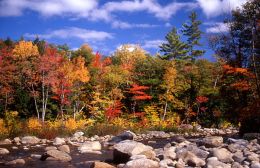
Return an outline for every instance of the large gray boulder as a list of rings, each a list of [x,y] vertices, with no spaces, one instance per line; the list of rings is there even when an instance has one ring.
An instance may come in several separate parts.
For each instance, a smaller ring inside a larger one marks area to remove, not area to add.
[[[62,138],[56,137],[53,141],[53,145],[62,145],[66,143],[64,139]]]
[[[84,142],[81,146],[78,147],[79,152],[82,153],[87,153],[93,151],[97,151],[101,150],[102,146],[101,148],[101,145],[99,141],[86,141],[88,142]]]
[[[21,141],[22,144],[36,144],[40,142],[40,139],[34,136],[26,136],[22,138]]]
[[[41,160],[43,160],[43,161],[50,157],[55,160],[57,160],[67,162],[71,161],[72,159],[70,155],[64,152],[57,150],[48,150],[47,152],[42,155]]]
[[[219,161],[226,163],[229,163],[234,161],[232,157],[233,157],[233,154],[230,152],[225,148],[214,148],[212,151],[212,155],[215,157],[217,157]]]
[[[59,150],[63,152],[70,153],[70,149],[68,145],[61,145],[63,146],[59,146],[58,149]]]
[[[215,157],[210,157],[212,158],[208,158],[207,161],[206,168],[231,168],[231,165],[230,164],[226,164],[222,162],[218,161],[219,160]]]
[[[189,165],[189,166],[196,167],[201,167],[205,165],[206,164],[205,161],[199,158],[194,154],[188,151],[187,153],[186,151],[186,153],[183,160],[185,160],[183,161]]]
[[[155,161],[148,159],[135,159],[137,160],[132,160],[126,163],[127,164],[123,167],[126,168],[159,168],[159,163]]]
[[[130,131],[126,131],[122,133],[121,133],[118,135],[114,137],[110,140],[108,141],[106,145],[109,146],[115,145],[115,144],[120,142],[124,140],[133,140],[136,136],[136,134]]]
[[[203,138],[201,142],[200,143],[200,144],[210,148],[214,147],[218,147],[222,145],[223,143],[223,138],[218,136],[210,136],[212,137],[207,137]]]
[[[114,152],[113,150],[114,161],[118,163],[124,163],[128,161],[131,156],[141,154],[146,155],[148,152],[150,155],[152,151],[153,153],[153,148],[149,146],[142,144],[142,143],[131,140],[125,140],[118,143],[119,144],[114,145]],[[155,153],[154,154],[155,156]]]

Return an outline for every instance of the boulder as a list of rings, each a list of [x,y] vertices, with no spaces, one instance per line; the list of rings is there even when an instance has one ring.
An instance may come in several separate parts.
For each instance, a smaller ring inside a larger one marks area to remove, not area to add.
[[[231,152],[230,152],[225,148],[214,148],[212,152],[212,154],[213,156],[218,158],[219,161],[226,163],[233,162],[234,160],[232,159],[232,155],[233,156]]]
[[[213,147],[218,147],[222,145],[223,143],[223,138],[218,136],[210,136],[212,137],[207,137],[203,138],[201,142],[200,143],[205,146],[210,148]]]
[[[59,150],[63,152],[70,153],[70,149],[68,145],[61,145],[63,146],[59,146],[58,149]]]
[[[142,143],[131,140],[125,140],[118,143],[119,144],[114,145],[114,149],[113,153],[114,161],[118,163],[124,163],[128,161],[131,156],[141,154],[146,155],[145,152],[153,150],[153,148],[149,146],[142,144]]]
[[[49,150],[41,156],[41,160],[43,160],[43,161],[50,157],[54,160],[65,161],[63,162],[68,162],[72,160],[71,156],[64,152],[56,150]]]
[[[216,157],[210,157],[212,158],[208,158],[207,161],[206,168],[231,168],[231,165],[230,164],[226,164],[219,161],[218,160]]]
[[[243,168],[243,167],[240,163],[236,162],[235,161],[232,165],[232,168]]]
[[[21,139],[18,137],[16,137],[12,140],[16,143],[20,143]]]
[[[0,148],[0,155],[9,154],[10,153],[7,149],[3,148]]]
[[[176,159],[176,151],[175,153],[176,147],[168,147],[170,148],[165,148],[163,154],[163,159],[172,159],[172,160]]]
[[[36,144],[40,142],[40,139],[34,136],[26,136],[22,138],[21,141],[22,144]]]
[[[127,164],[123,167],[126,168],[159,168],[159,163],[155,161],[148,159],[135,159],[137,160],[132,160],[126,163]]]
[[[1,141],[0,140],[0,145],[7,145],[12,144],[12,141],[10,139],[6,139]]]
[[[82,153],[86,153],[90,151],[97,151],[101,150],[101,145],[99,141],[86,141],[88,142],[84,142],[81,146],[78,147],[79,152]]]
[[[110,146],[120,142],[124,140],[133,140],[134,138],[135,137],[136,137],[135,133],[134,133],[130,131],[126,131],[114,137],[110,140],[108,142],[108,146]]]
[[[234,161],[239,163],[243,162],[246,158],[244,157],[242,152],[240,151],[238,151],[232,155],[234,156],[232,157]]]
[[[115,167],[107,163],[98,161],[88,161],[83,163],[84,167],[89,168],[115,168]]]
[[[24,165],[25,164],[25,160],[23,159],[16,159],[5,163],[5,165],[11,165],[9,166],[14,165]]]
[[[57,147],[53,146],[47,146],[45,149],[45,151],[52,150],[57,150]]]
[[[251,164],[251,168],[260,168],[260,163],[258,162],[252,162]]]
[[[62,138],[56,137],[53,142],[53,145],[62,145],[66,143],[64,139]]]
[[[183,161],[189,165],[189,166],[196,167],[201,167],[205,165],[206,164],[205,161],[199,158],[194,154],[188,151],[187,153],[186,151],[186,153],[183,160],[185,160]]]
[[[81,131],[79,131],[75,133],[74,132],[73,137],[78,138],[84,135],[85,134]]]

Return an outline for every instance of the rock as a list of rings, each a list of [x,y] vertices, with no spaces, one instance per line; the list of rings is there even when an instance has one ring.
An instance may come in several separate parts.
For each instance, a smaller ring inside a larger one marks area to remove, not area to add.
[[[135,137],[136,137],[135,133],[134,133],[130,131],[126,131],[114,137],[110,140],[108,142],[108,146],[110,146],[120,142],[124,140],[133,140],[134,138]]]
[[[15,143],[20,143],[21,139],[18,137],[16,137],[13,139]]]
[[[168,168],[170,166],[174,167],[176,163],[172,160],[170,159],[165,159],[161,161],[160,162],[159,164],[160,168]]]
[[[86,153],[90,151],[96,151],[101,150],[101,145],[99,141],[86,141],[88,142],[84,142],[81,146],[78,147],[79,152],[82,153]]]
[[[231,154],[226,148],[222,148],[218,149],[219,148],[214,148],[212,152],[213,156],[217,157],[219,161],[226,163],[233,162],[234,160],[232,158],[233,154],[232,156],[232,152]]]
[[[246,133],[243,135],[243,139],[252,140],[252,139],[256,139],[260,138],[260,133]]]
[[[187,151],[184,157],[184,161],[190,166],[197,167],[201,167],[205,165],[206,164],[205,161],[199,158],[194,154],[188,151],[188,153]]]
[[[180,129],[188,130],[192,130],[193,128],[193,126],[189,124],[182,124],[178,127],[180,127]]]
[[[10,139],[6,139],[1,141],[0,140],[0,145],[7,145],[12,144],[12,141]]]
[[[0,155],[3,155],[11,153],[7,150],[8,149],[3,148],[0,148]]]
[[[141,154],[141,153],[145,155],[144,151],[151,151],[153,148],[149,146],[142,144],[142,143],[130,140],[125,140],[118,143],[119,144],[114,145],[113,157],[115,162],[118,163],[124,163],[128,161],[131,156]]]
[[[173,141],[179,143],[186,141],[186,139],[182,136],[178,135],[173,137]]]
[[[259,155],[255,154],[256,153],[251,153],[251,154],[247,156],[247,160],[252,161],[254,161],[259,162],[260,160],[259,159]]]
[[[85,134],[81,131],[79,131],[75,133],[74,132],[73,137],[78,138],[84,135]]]
[[[40,159],[41,157],[41,155],[37,154],[31,154],[30,156],[31,158]]]
[[[53,145],[62,145],[66,143],[64,139],[62,138],[56,137],[53,142]]]
[[[176,147],[168,147],[170,148],[166,148],[163,153],[163,159],[172,159],[172,160],[176,159],[176,151],[175,153]]]
[[[260,168],[260,163],[258,162],[252,162],[251,164],[251,168]]]
[[[34,136],[26,136],[22,138],[21,141],[22,144],[36,144],[40,142],[40,139]]]
[[[232,165],[232,168],[243,168],[243,167],[240,163],[236,162],[235,161]]]
[[[148,158],[144,155],[134,155],[130,157],[130,160],[142,159],[146,159]]]
[[[57,150],[57,147],[53,146],[47,146],[45,149],[45,151],[52,150]]]
[[[231,168],[231,165],[230,164],[226,164],[221,162],[217,160],[209,160],[207,163],[206,168]]]
[[[170,136],[170,134],[166,133],[163,131],[149,131],[147,132],[150,137],[151,135],[151,139],[152,137],[161,138],[169,138]]]
[[[13,146],[13,147],[11,148],[15,150],[19,148],[15,146]]]
[[[203,138],[202,142],[201,140],[202,145],[203,145],[210,148],[213,147],[218,147],[222,145],[223,143],[223,138],[218,136],[210,136],[212,137],[207,137]]]
[[[135,159],[137,160],[132,160],[126,163],[127,164],[123,167],[126,168],[159,168],[159,163],[155,161],[148,159]]]
[[[98,161],[87,161],[83,163],[84,164],[80,166],[82,167],[89,168],[117,168],[107,163]]]
[[[68,162],[72,160],[71,156],[64,152],[56,150],[48,150],[47,152],[42,155],[41,160],[45,160],[49,157],[53,158],[54,160],[65,161],[63,162]]]
[[[25,164],[25,160],[23,159],[17,159],[10,161],[4,164],[7,165],[24,165]]]
[[[246,158],[244,157],[242,152],[241,151],[237,151],[239,152],[234,153],[232,159],[233,157],[233,160],[239,163],[243,162]]]
[[[63,152],[70,153],[70,149],[68,145],[61,145],[63,146],[59,146],[58,149],[59,150]]]

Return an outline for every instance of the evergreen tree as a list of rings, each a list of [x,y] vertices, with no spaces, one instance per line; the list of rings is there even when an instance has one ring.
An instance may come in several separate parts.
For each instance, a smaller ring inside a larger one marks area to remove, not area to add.
[[[187,49],[187,45],[183,42],[180,39],[180,37],[177,32],[177,30],[175,27],[166,35],[165,39],[166,37],[167,42],[162,44],[160,47],[161,49],[160,51],[164,53],[164,55],[160,57],[163,59],[169,60],[174,59],[185,59],[187,55],[188,50]]]
[[[190,21],[190,23],[187,23],[183,24],[183,29],[182,31],[183,35],[187,36],[187,44],[188,48],[189,58],[191,58],[191,60],[195,60],[197,57],[201,56],[206,52],[203,50],[199,50],[194,47],[199,46],[201,46],[200,41],[201,36],[202,32],[199,28],[200,24],[201,26],[201,21],[197,20],[197,16],[196,12],[192,12],[190,16],[189,15]]]

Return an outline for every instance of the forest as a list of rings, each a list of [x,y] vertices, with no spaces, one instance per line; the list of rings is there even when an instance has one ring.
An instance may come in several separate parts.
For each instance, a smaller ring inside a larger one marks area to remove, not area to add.
[[[245,132],[260,132],[260,3],[256,0],[247,2],[243,7],[232,12],[232,16],[224,21],[230,29],[227,33],[212,35],[208,37],[208,44],[215,53],[215,61],[210,61],[202,58],[205,52],[202,48],[201,39],[203,33],[200,28],[201,22],[197,17],[196,13],[192,12],[189,17],[189,21],[183,24],[182,29],[173,28],[165,37],[166,42],[160,46],[160,52],[152,56],[138,45],[124,44],[110,55],[101,55],[98,51],[94,51],[90,45],[84,43],[78,50],[72,50],[66,45],[55,45],[37,37],[31,41],[21,39],[16,41],[9,38],[0,40],[0,138],[22,134],[31,134],[43,137],[54,137],[58,134],[69,133],[76,130],[100,131],[100,134],[118,130],[129,129],[134,131],[143,130],[175,130],[182,124],[200,125],[206,127],[226,128],[231,126],[240,127],[241,135]]]

